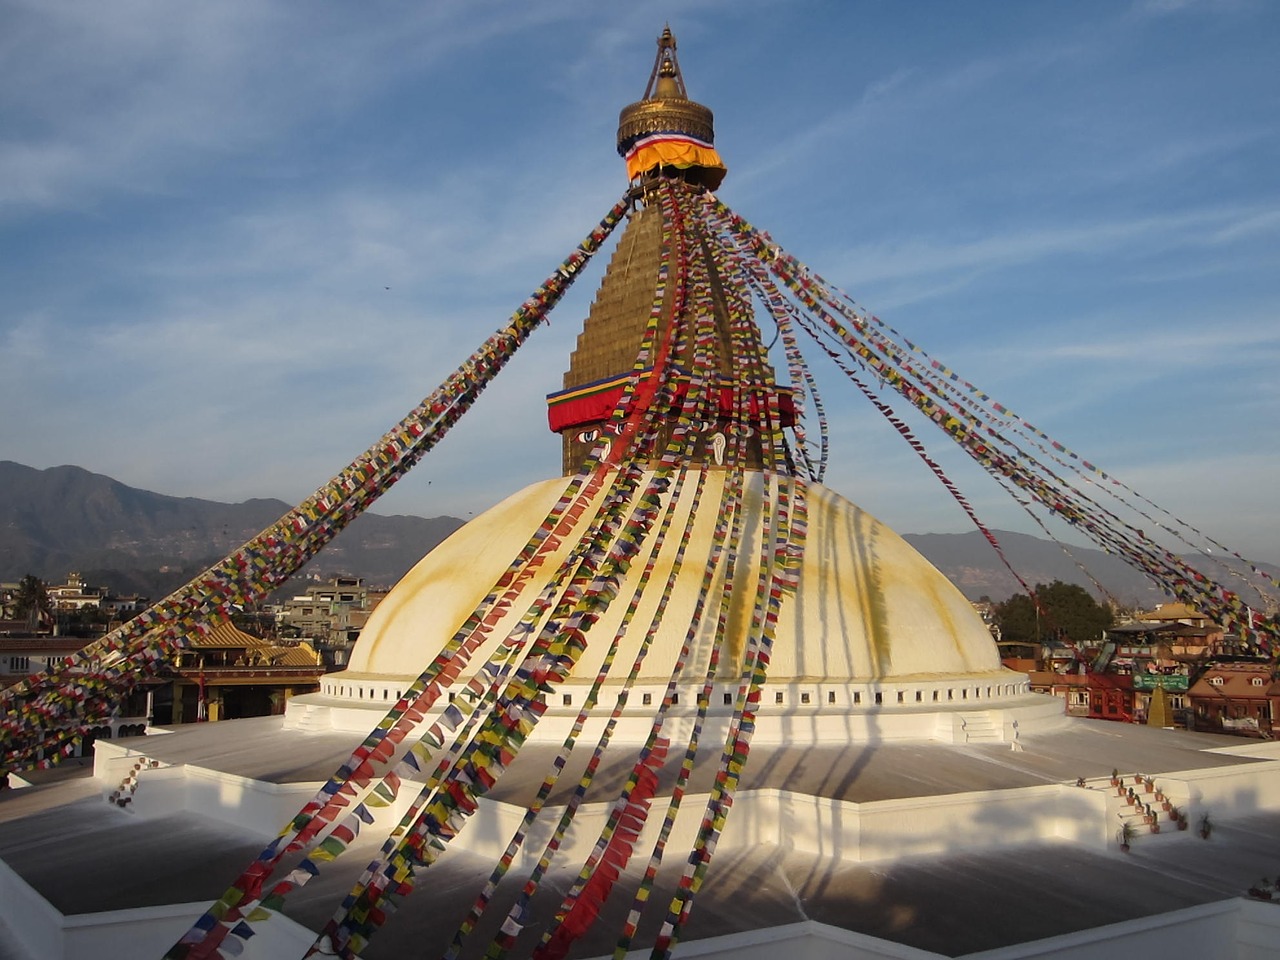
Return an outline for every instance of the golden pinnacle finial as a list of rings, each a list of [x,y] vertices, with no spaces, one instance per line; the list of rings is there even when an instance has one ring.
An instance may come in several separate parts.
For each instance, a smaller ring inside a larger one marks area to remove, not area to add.
[[[657,41],[657,55],[642,99],[625,107],[620,114],[617,144],[619,154],[627,159],[629,174],[632,179],[644,173],[660,171],[716,189],[724,175],[724,167],[714,149],[713,113],[710,109],[689,99],[676,55],[676,38],[667,24]]]
[[[687,93],[680,71],[676,55],[676,40],[667,24],[657,41],[658,53],[653,70],[645,92],[645,99],[687,99]]]

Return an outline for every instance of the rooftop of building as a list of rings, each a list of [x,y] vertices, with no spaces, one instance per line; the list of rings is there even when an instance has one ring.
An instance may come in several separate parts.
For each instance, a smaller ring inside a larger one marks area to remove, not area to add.
[[[1280,864],[1280,811],[1262,812],[1218,824],[1208,842],[1191,831],[1136,840],[1130,855],[1052,840],[998,849],[972,848],[964,835],[942,853],[858,862],[771,845],[723,849],[685,932],[690,940],[811,920],[949,956],[994,949],[1237,897]],[[82,768],[46,777],[34,787],[0,793],[0,857],[64,915],[79,915],[151,905],[209,902],[262,847],[263,836],[190,811],[147,819],[103,802],[103,785]],[[743,791],[778,789],[863,803],[1067,784],[1083,776],[1101,790],[1112,766],[1144,770],[1149,775],[1269,761],[1244,755],[1238,739],[1081,720],[1056,733],[1029,737],[1018,752],[1003,744],[886,743],[801,750],[763,747],[753,750]],[[279,717],[190,726],[135,744],[149,755],[277,783],[308,782],[325,777],[358,739],[355,735],[305,733],[281,738]],[[442,949],[493,861],[455,846],[431,869],[394,919],[362,955],[368,960]],[[361,841],[289,902],[288,916],[316,930],[373,852],[373,841]],[[556,750],[530,743],[490,797],[521,804]],[[594,956],[611,950],[629,896],[610,904],[574,955]],[[534,901],[535,917],[551,912],[572,878],[566,868],[554,868],[543,885],[548,896]],[[490,934],[519,886],[514,874],[500,888],[480,930]],[[660,870],[655,898],[670,896],[685,858],[675,857]],[[623,765],[621,756],[598,780],[601,794],[616,790]],[[619,881],[628,892],[636,887],[645,864],[639,856]],[[636,942],[653,935],[648,919]]]

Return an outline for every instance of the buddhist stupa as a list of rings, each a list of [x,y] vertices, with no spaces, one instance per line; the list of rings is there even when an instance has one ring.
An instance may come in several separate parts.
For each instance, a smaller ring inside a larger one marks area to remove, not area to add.
[[[676,304],[671,287],[661,288],[663,213],[655,197],[659,183],[675,181],[695,189],[715,189],[726,173],[715,147],[712,110],[688,98],[671,31],[664,30],[644,97],[621,110],[617,146],[633,186],[629,218],[570,358],[561,389],[548,396],[549,424],[561,437],[565,478],[534,483],[465,525],[412,569],[373,613],[344,671],[324,677],[320,694],[294,699],[289,716],[309,727],[369,728],[369,711],[383,710],[440,653],[532,536],[595,446],[612,443],[620,421],[612,417],[632,373],[657,301],[658,341],[677,324],[691,329],[700,310],[709,334],[699,347],[708,355],[695,362],[692,337],[669,361],[678,368],[709,367],[719,414],[688,442],[680,458],[686,474],[673,497],[674,526],[684,525],[696,498],[716,505],[734,468],[746,466],[740,522],[756,544],[765,535],[764,491],[795,483],[785,470],[765,470],[760,442],[747,442],[735,453],[726,438],[759,432],[754,417],[773,401],[787,426],[794,422],[793,398],[767,364],[748,380],[735,367],[736,335],[762,354],[757,326],[735,332],[715,262],[699,262],[715,295],[708,302]],[[757,738],[846,739],[873,718],[879,736],[968,736],[1058,720],[1059,706],[1029,694],[1026,676],[1003,669],[989,630],[959,591],[896,533],[841,495],[816,483],[807,484],[808,540],[794,597],[783,602],[769,670],[768,691],[757,711]],[[634,724],[624,722],[616,735],[642,734],[674,671],[676,706],[694,704],[718,630],[714,618],[703,619],[682,658],[689,624],[706,596],[749,595],[760,574],[760,562],[737,563],[726,586],[725,563],[715,561],[716,510],[701,510],[687,527],[687,537],[666,539],[656,551],[648,543],[619,583],[618,596],[591,635],[612,637],[634,599],[636,619],[646,622],[661,601],[664,611],[629,697]],[[464,681],[480,670],[570,553],[595,509],[587,509],[576,525],[563,531],[559,551],[525,585],[508,614],[459,674]],[[720,635],[712,713],[730,714],[748,640],[750,606],[732,606]],[[610,647],[592,643],[552,697],[535,736],[563,737],[565,724],[550,721],[575,716]],[[633,660],[644,635],[636,631],[613,653],[621,663]],[[658,588],[679,554],[683,565],[670,592]],[[735,412],[727,402],[733,389],[750,392],[752,401]],[[673,423],[657,424],[657,448],[670,439]]]

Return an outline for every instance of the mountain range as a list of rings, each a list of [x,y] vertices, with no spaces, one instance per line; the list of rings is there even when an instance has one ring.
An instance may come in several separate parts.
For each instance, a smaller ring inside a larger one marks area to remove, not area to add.
[[[293,506],[280,500],[254,499],[235,504],[170,496],[137,489],[73,465],[40,470],[9,461],[0,463],[0,581],[13,582],[30,573],[50,583],[62,583],[69,572],[78,571],[87,583],[108,588],[117,595],[137,594],[158,600],[277,520]],[[356,519],[300,573],[323,578],[337,574],[363,577],[370,585],[391,586],[425,554],[465,522],[455,517],[386,516],[367,512]],[[993,531],[1012,567],[1030,585],[1058,580],[1079,584],[1099,596],[1093,578],[1113,598],[1125,604],[1150,607],[1167,598],[1149,579],[1115,557],[1094,549],[1072,547],[1069,555],[1058,543],[1019,533]],[[1022,589],[984,537],[976,531],[962,534],[906,534],[905,538],[970,599],[1002,600]],[[1280,570],[1263,567],[1274,577]]]
[[[294,506],[277,499],[257,499],[231,504],[193,498],[179,498],[137,489],[76,466],[62,466],[39,470],[5,460],[0,463],[0,581],[12,582],[29,573],[47,582],[62,583],[70,571],[79,572],[87,584],[106,587],[118,595],[136,594],[158,599],[180,586],[279,519]],[[362,576],[372,585],[393,585],[415,562],[465,522],[451,517],[384,516],[367,512],[356,519],[300,572],[323,577],[338,573]]]

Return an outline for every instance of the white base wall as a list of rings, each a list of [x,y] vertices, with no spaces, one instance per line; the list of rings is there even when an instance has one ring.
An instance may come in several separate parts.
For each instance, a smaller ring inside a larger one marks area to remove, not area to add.
[[[186,932],[207,907],[207,903],[169,905],[67,916],[63,915],[0,860],[0,900],[5,906],[5,928],[11,946],[21,951],[10,960],[131,960],[160,956]],[[275,960],[286,957],[301,957],[314,940],[314,933],[281,914],[255,926],[255,936],[249,940],[241,960]]]
[[[878,861],[900,856],[1020,845],[1060,839],[1097,850],[1107,849],[1114,827],[1106,814],[1107,790],[1083,790],[1071,784],[1047,784],[1019,789],[960,793],[859,803],[776,789],[741,791],[737,796],[719,847],[743,847],[767,844],[854,862]],[[280,785],[188,765],[142,769],[128,809],[135,816],[154,817],[189,811],[271,839],[320,788],[320,782]],[[1280,760],[1256,760],[1236,765],[1160,775],[1158,785],[1189,817],[1194,829],[1205,812],[1216,821],[1280,808]],[[499,857],[525,811],[523,807],[481,797],[478,808],[456,843],[483,856]],[[141,757],[130,745],[100,743],[94,771],[106,797]],[[572,852],[573,837],[594,837],[609,809],[608,802],[582,805],[565,849]],[[706,795],[690,795],[676,824],[673,843],[692,842]],[[376,819],[371,830],[387,829],[401,818],[414,798],[412,783],[406,783],[392,806],[370,808]],[[557,815],[550,807],[535,826],[525,851],[539,851]],[[657,829],[666,801],[656,799],[645,830]]]
[[[812,685],[770,685],[758,710],[753,743],[802,745],[917,740],[959,743],[990,739],[1015,744],[1021,736],[1048,730],[1069,722],[1062,699],[1026,692],[1025,685],[1007,694],[961,699],[959,692],[982,693],[999,685],[965,684],[950,679],[873,685],[842,685],[837,699],[846,705],[857,692],[858,706],[827,705],[823,696],[836,691]],[[379,686],[354,686],[366,699],[340,697],[324,692],[291,698],[286,708],[284,729],[304,731],[335,730],[364,733],[375,727],[393,704],[401,692],[408,682],[378,677]],[[565,685],[549,696],[547,709],[529,738],[531,742],[562,742],[576,718],[586,695],[585,688]],[[612,736],[619,743],[642,743],[650,732],[656,702],[660,703],[665,689],[646,690],[635,688]],[[667,710],[671,738],[691,725],[696,712],[697,689],[680,692],[679,702]],[[733,708],[723,703],[723,692],[716,692],[704,725],[707,736],[724,738]],[[599,715],[614,704],[606,691],[594,716],[588,719],[581,737],[597,738],[607,720]],[[436,719],[449,703],[438,701],[427,715],[428,724]],[[466,711],[466,700],[458,699],[458,706]],[[767,701],[781,694],[783,703]],[[652,703],[642,703],[647,691]]]
[[[873,861],[905,855],[1024,844],[1060,838],[1104,850],[1108,841],[1104,792],[1053,784],[1027,788],[857,803],[774,789],[739,792],[719,847],[746,847],[767,844],[850,861]],[[320,783],[277,785],[193,766],[142,768],[128,809],[132,815],[155,818],[186,810],[254,833],[266,840],[272,838],[319,789]],[[498,858],[526,811],[523,807],[484,798],[455,843],[482,856]],[[582,805],[563,849],[568,855],[585,854],[609,812],[609,803],[591,803]],[[138,762],[137,753],[113,744],[100,752],[94,769],[105,795],[118,787],[120,778]],[[691,846],[697,830],[706,795],[689,795],[670,842]],[[405,813],[414,796],[408,783],[392,806],[370,809],[376,818],[371,830],[387,829]],[[537,857],[557,818],[556,808],[549,808],[535,826],[521,856]],[[642,838],[658,830],[667,803],[656,799]],[[577,851],[574,838],[582,838],[583,849]],[[1256,772],[1257,763],[1243,768]]]
[[[1036,843],[1055,838],[1099,850],[1107,849],[1106,791],[1051,784],[1015,790],[977,792],[856,804],[773,789],[740,793],[719,848],[765,844],[852,861],[887,860],[907,855]],[[1272,903],[1232,900],[974,955],[964,960],[1130,960],[1134,955],[1205,960],[1260,960],[1280,955],[1280,907]],[[65,918],[5,864],[0,863],[0,901],[5,904],[6,925],[24,960],[124,960],[159,954],[186,930],[205,905],[180,904]],[[145,818],[189,810],[271,838],[320,784],[281,787],[197,767],[142,768],[129,812]],[[681,945],[681,956],[730,960],[776,957],[781,948],[794,960],[927,960],[935,955],[811,922]],[[1184,796],[1193,809],[1209,809],[1218,821],[1280,806],[1280,759],[1160,777],[1167,791]],[[478,810],[456,842],[480,856],[497,858],[524,812],[523,808],[482,798]],[[244,957],[300,956],[312,940],[310,933],[282,916],[260,926]],[[100,743],[95,772],[106,796],[140,760],[134,744]],[[583,856],[610,808],[604,803],[583,806],[564,849],[568,856]],[[669,842],[678,849],[691,844],[700,818],[701,798],[688,797],[685,806],[697,815],[681,817]],[[557,816],[549,809],[524,847],[524,868],[540,853]],[[404,790],[396,807],[375,810],[384,833],[411,799]],[[651,843],[666,805],[655,801],[641,844]]]
[[[1158,956],[1173,960],[1269,960],[1280,954],[1280,910],[1274,904],[1235,899],[955,958],[959,960],[1130,960],[1134,957]],[[187,930],[206,904],[183,904],[64,917],[0,861],[0,891],[8,918],[22,917],[22,925],[8,924],[19,952],[12,960],[135,960],[139,957],[159,956]],[[952,958],[811,921],[682,943],[677,955],[690,960],[771,960],[783,954],[791,960],[948,960]],[[242,956],[247,960],[301,957],[315,934],[286,917],[278,916],[258,925]],[[636,951],[628,957],[648,957],[648,951]]]
[[[1161,957],[1167,960],[1270,960],[1280,954],[1280,910],[1271,904],[1238,899],[1219,902],[1033,942],[954,957],[901,945],[812,921],[739,934],[681,943],[676,954],[689,960],[773,960],[782,955],[791,960],[1132,960],[1136,957]],[[628,953],[628,960],[648,957],[648,951]]]

